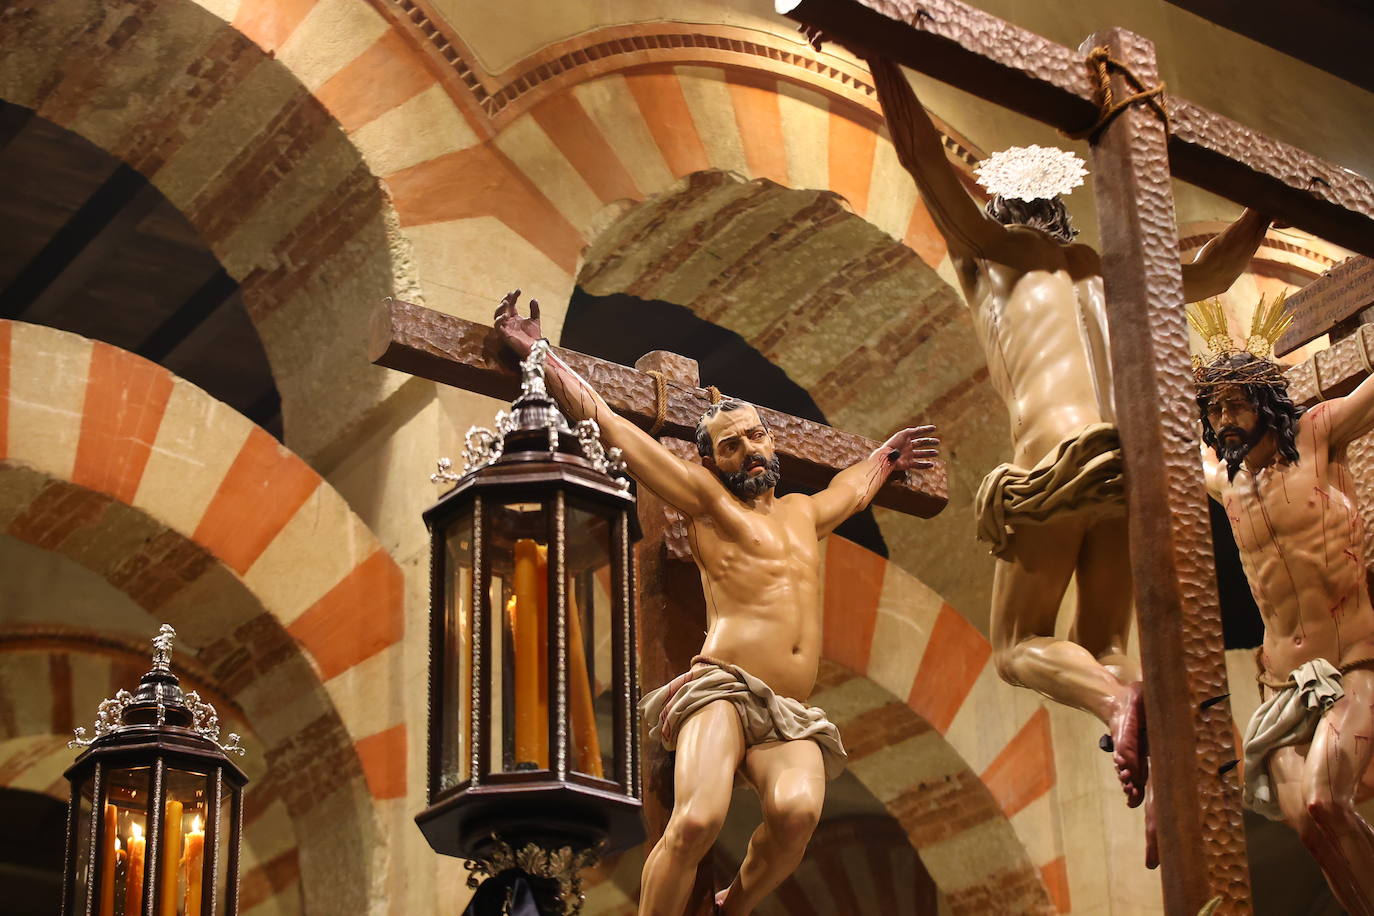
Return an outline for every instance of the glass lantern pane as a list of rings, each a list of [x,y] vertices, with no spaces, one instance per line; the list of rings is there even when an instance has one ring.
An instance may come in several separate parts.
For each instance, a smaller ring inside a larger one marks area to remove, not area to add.
[[[102,881],[103,888],[95,912],[101,916],[137,916],[142,913],[142,906],[147,847],[148,809],[151,792],[151,771],[148,767],[108,770],[105,808],[106,828],[102,853],[115,859],[114,880],[108,883]]]
[[[205,774],[168,768],[166,778],[166,799],[163,812],[161,860],[158,868],[156,893],[158,901],[157,916],[186,916],[201,913],[204,894],[203,878],[205,827],[207,820],[207,779]]]
[[[92,872],[92,828],[91,815],[93,803],[94,776],[87,776],[76,795],[77,812],[73,826],[74,856],[73,861],[74,873],[71,899],[68,908],[69,913],[84,913],[87,897],[90,892]]]
[[[214,879],[221,884],[215,896],[214,916],[225,916],[229,912],[228,903],[230,892],[229,862],[236,838],[233,804],[236,791],[229,781],[225,778],[220,803],[218,828],[219,834],[215,841]]]
[[[488,692],[490,764],[492,772],[547,769],[549,765],[547,554],[548,515],[546,503],[532,501],[497,505],[490,509],[484,535],[485,564],[489,572],[490,642]]]
[[[572,770],[592,777],[615,779],[614,706],[612,651],[612,513],[571,501],[566,510],[566,589],[569,625],[568,660],[568,688]]]
[[[442,654],[440,768],[438,791],[445,792],[470,778],[470,747],[472,601],[473,589],[472,516],[466,513],[448,527],[446,546],[446,599]]]

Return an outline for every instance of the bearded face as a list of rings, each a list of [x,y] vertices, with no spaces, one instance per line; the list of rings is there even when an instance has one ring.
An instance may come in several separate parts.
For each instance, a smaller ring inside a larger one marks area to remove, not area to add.
[[[748,501],[775,487],[780,479],[780,462],[776,455],[766,459],[761,453],[751,453],[746,457],[744,466],[739,471],[727,472],[717,469],[717,474],[728,489],[741,500]],[[756,472],[761,467],[763,472]]]
[[[779,462],[772,437],[751,405],[742,405],[735,409],[719,412],[705,421],[712,448],[711,463],[722,482],[739,500],[750,501],[775,487],[780,479]]]
[[[1245,458],[1255,446],[1259,444],[1269,430],[1244,389],[1237,385],[1225,385],[1218,388],[1208,407],[1207,418],[1216,436],[1215,450],[1219,458],[1226,463],[1228,470],[1228,480],[1233,480]]]

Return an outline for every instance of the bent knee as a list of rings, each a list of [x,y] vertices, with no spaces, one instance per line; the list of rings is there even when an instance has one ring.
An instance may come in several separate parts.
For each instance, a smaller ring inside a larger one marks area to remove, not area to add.
[[[1017,670],[1021,654],[1020,645],[1014,643],[993,648],[993,660],[996,672],[1003,681],[1014,686],[1023,686]]]
[[[663,835],[664,841],[679,852],[697,857],[703,856],[714,842],[723,825],[724,813],[706,812],[698,810],[688,810],[681,812],[675,811],[671,817]]]
[[[783,842],[792,842],[805,843],[813,833],[820,819],[822,804],[822,798],[807,793],[776,801],[767,813],[767,819],[770,831]]]

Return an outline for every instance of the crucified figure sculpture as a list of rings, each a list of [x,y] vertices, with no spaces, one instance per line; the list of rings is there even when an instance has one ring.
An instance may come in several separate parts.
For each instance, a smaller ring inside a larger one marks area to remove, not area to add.
[[[1009,410],[1012,458],[985,478],[977,497],[978,533],[996,555],[990,633],[997,670],[1004,680],[1096,716],[1108,729],[1101,746],[1109,750],[1129,806],[1145,802],[1148,768],[1140,669],[1128,653],[1132,591],[1119,442],[1115,428],[1101,261],[1097,250],[1073,241],[1076,234],[1061,196],[1081,181],[1082,169],[1071,153],[1034,147],[1010,150],[989,158],[996,193],[984,209],[968,194],[947,157],[941,135],[896,63],[850,48],[868,61],[898,159],[912,176],[950,255],[987,361],[990,380]],[[1187,301],[1219,295],[1246,269],[1270,222],[1249,209],[1182,268]],[[1077,578],[1077,610],[1067,639],[1056,638],[1056,621],[1068,584]],[[803,28],[817,49],[825,35]],[[1152,845],[1147,851],[1147,864],[1157,864]]]
[[[838,731],[819,708],[805,705],[817,675],[821,648],[820,541],[846,519],[867,507],[891,474],[933,466],[938,444],[931,426],[900,430],[863,460],[838,473],[820,494],[775,496],[779,473],[773,438],[753,406],[729,399],[708,408],[695,431],[702,465],[683,460],[607,406],[599,393],[552,353],[546,362],[546,381],[552,395],[573,419],[595,419],[607,444],[621,449],[630,474],[687,518],[690,544],[706,597],[708,629],[703,647],[688,671],[646,696],[640,706],[653,738],[674,751],[674,807],[664,833],[645,860],[638,911],[646,916],[681,916],[699,863],[710,849],[725,819],[737,771],[759,793],[763,815],[735,880],[715,898],[718,913],[746,915],[797,867],[820,815],[826,779],[838,775],[846,760]],[[505,344],[523,359],[541,335],[536,302],[528,319],[517,314],[518,290],[504,299],[494,322]]]
[[[1257,656],[1262,702],[1244,733],[1244,797],[1247,805],[1267,817],[1288,822],[1315,857],[1340,904],[1354,916],[1374,916],[1374,830],[1353,807],[1374,795],[1374,613],[1367,585],[1363,526],[1346,457],[1347,445],[1374,428],[1374,377],[1366,378],[1350,395],[1326,401],[1305,413],[1291,402],[1281,367],[1266,358],[1281,327],[1277,308],[1259,309],[1249,342],[1242,352],[1232,347],[1220,307],[1198,309],[1193,317],[1216,356],[1197,371],[1203,462],[1209,492],[1226,510],[1252,592],[1265,624],[1264,642]]]

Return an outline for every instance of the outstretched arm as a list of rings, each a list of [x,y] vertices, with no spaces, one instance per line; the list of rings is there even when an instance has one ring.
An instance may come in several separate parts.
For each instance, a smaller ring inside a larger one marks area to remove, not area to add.
[[[867,58],[899,162],[912,176],[935,224],[954,254],[984,255],[1006,236],[1005,228],[984,213],[964,188],[948,158],[940,134],[897,64],[880,57]]]
[[[1312,422],[1318,422],[1317,433],[1324,427],[1328,430],[1328,447],[1333,450],[1339,449],[1374,429],[1374,375],[1365,378],[1349,395],[1328,401],[1313,410]],[[1317,416],[1318,410],[1326,413],[1324,419]]]
[[[575,420],[595,419],[606,444],[621,449],[628,469],[638,481],[688,516],[704,512],[720,487],[709,471],[702,467],[680,459],[636,426],[613,411],[593,388],[555,354],[550,352],[545,364],[545,384],[565,413]],[[517,302],[521,291],[515,290],[505,297],[496,311],[495,326],[504,343],[523,359],[542,336],[537,301],[531,300],[531,318],[520,317]]]
[[[1190,263],[1182,265],[1185,301],[1194,302],[1220,295],[1225,292],[1246,269],[1270,225],[1270,219],[1248,207],[1239,218],[1205,245]]]
[[[814,496],[817,537],[825,537],[848,518],[867,507],[893,472],[914,468],[933,468],[938,452],[939,439],[934,438],[935,426],[923,426],[899,431],[866,458],[836,474],[827,488]]]

